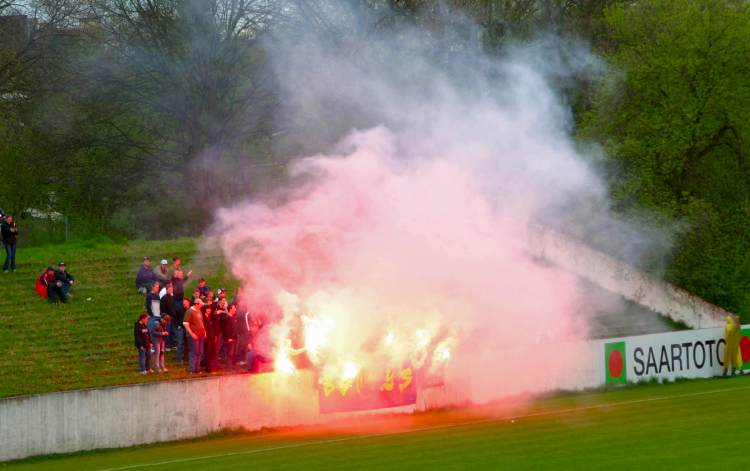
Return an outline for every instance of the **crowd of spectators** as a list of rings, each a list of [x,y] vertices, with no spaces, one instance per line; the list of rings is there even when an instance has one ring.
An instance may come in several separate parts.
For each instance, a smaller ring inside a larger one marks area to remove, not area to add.
[[[264,326],[252,316],[245,305],[240,287],[231,301],[227,299],[227,291],[222,288],[213,291],[201,277],[192,293],[185,297],[185,285],[192,278],[192,271],[183,272],[180,257],[173,257],[171,267],[164,258],[156,269],[152,269],[150,257],[144,257],[143,263],[136,276],[135,287],[144,297],[144,311],[134,326],[134,336],[135,346],[138,351],[141,375],[156,372],[166,372],[165,359],[166,352],[174,352],[176,363],[181,366],[186,365],[190,375],[205,372],[248,370],[256,371],[268,360],[257,352],[253,345],[253,340]]]

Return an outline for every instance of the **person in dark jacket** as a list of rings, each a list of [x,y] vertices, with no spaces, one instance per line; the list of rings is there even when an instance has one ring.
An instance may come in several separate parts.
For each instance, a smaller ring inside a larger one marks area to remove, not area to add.
[[[145,298],[145,307],[146,311],[149,316],[157,317],[161,317],[161,304],[159,296],[160,286],[158,282],[154,282],[151,286],[151,288]]]
[[[174,298],[174,288],[171,282],[168,281],[164,289],[165,291],[160,300],[160,311],[162,316],[169,315],[171,319],[174,319],[178,305]],[[175,334],[173,324],[170,324],[169,329],[169,336],[167,339],[167,351],[168,351],[176,347],[174,338]]]
[[[184,285],[189,279],[192,274],[192,271],[189,271],[187,275],[184,275],[182,270],[178,268],[174,270],[173,275],[171,280],[174,286],[174,297],[177,302],[181,302],[184,298]]]
[[[59,262],[57,271],[55,269],[55,275],[57,280],[62,282],[62,291],[65,296],[70,296],[70,292],[72,289],[75,280],[72,274],[69,273],[66,269],[65,262]]]
[[[0,224],[0,231],[3,243],[6,253],[6,257],[3,269],[6,274],[11,269],[16,273],[16,247],[18,232],[18,228],[13,219],[13,215],[6,215],[4,220]]]
[[[220,310],[220,323],[222,331],[222,337],[224,345],[225,361],[226,368],[230,370],[234,368],[237,358],[237,333],[235,327],[235,318],[237,310],[237,305],[229,305],[227,310]]]
[[[52,267],[48,267],[46,274],[48,297],[49,301],[53,303],[59,303],[57,302],[67,303],[67,297],[63,290],[63,283],[57,276],[56,271]]]
[[[198,286],[196,289],[201,297],[205,297],[210,289],[205,278],[201,277],[198,281]]]
[[[234,315],[235,328],[235,332],[237,335],[236,357],[238,360],[237,364],[245,364],[245,359],[247,351],[247,346],[250,334],[252,319],[249,311],[240,311],[238,305],[233,303],[237,310],[237,314]]]
[[[176,361],[181,365],[188,360],[187,355],[187,349],[185,349],[186,336],[187,334],[183,324],[186,312],[191,306],[190,300],[186,299],[183,299],[182,305],[177,305],[175,313],[172,322],[172,329],[173,333],[169,336],[174,338],[174,346],[176,354]]]
[[[140,293],[145,294],[149,292],[153,283],[156,281],[156,276],[151,268],[150,257],[146,256],[143,261],[143,263],[136,276],[135,283],[137,289]]]
[[[139,361],[140,371],[143,375],[154,371],[150,369],[150,359],[151,345],[150,336],[147,324],[148,315],[144,313],[139,316],[138,320],[134,325],[134,336],[135,346],[139,355]]]
[[[206,329],[205,354],[204,357],[206,371],[210,373],[218,370],[219,366],[218,357],[220,344],[221,332],[220,319],[216,310],[211,304],[205,304],[203,312],[203,322]]]

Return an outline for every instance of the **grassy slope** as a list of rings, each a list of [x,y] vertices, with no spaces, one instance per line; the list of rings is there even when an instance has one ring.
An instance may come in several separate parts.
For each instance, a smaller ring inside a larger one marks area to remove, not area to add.
[[[228,279],[221,257],[214,251],[202,251],[196,259],[196,248],[194,239],[180,239],[171,241],[131,242],[124,245],[110,242],[87,242],[18,249],[18,273],[0,274],[0,325],[4,332],[0,340],[0,397],[73,389],[152,381],[185,376],[184,371],[173,364],[174,354],[168,351],[167,358],[170,373],[143,377],[137,374],[135,351],[132,345],[132,326],[143,307],[143,298],[134,291],[133,280],[144,254],[150,255],[156,264],[158,259],[181,255],[185,269],[194,268],[194,279],[187,288],[193,287],[198,276],[206,276],[213,288],[223,286],[233,290],[236,283]],[[78,281],[72,301],[66,305],[51,305],[34,293],[35,278],[46,267],[63,259]],[[605,313],[591,322],[599,326],[601,336],[638,333],[621,329],[643,328],[644,322],[650,322],[648,331],[671,330],[657,314],[645,314],[639,310],[635,314],[626,312]]]
[[[143,298],[134,291],[134,277],[145,253],[157,260],[179,254],[183,259],[183,267],[194,269],[194,277],[206,276],[214,287],[227,283],[225,270],[219,256],[203,255],[195,258],[196,246],[191,238],[170,241],[138,242],[123,244],[89,242],[29,248],[18,247],[18,273],[0,274],[0,324],[3,332],[0,341],[0,397],[182,377],[185,372],[174,370],[167,374],[142,377],[137,373],[137,360],[133,346],[132,327],[143,307]],[[48,265],[55,264],[63,259],[78,283],[68,304],[56,306],[37,296],[34,290],[35,277]],[[174,354],[169,352],[167,359],[171,364]]]
[[[724,380],[691,381],[665,385],[647,385],[606,393],[558,397],[538,402],[516,415],[539,414],[535,417],[481,420],[481,414],[456,411],[421,414],[407,419],[391,418],[386,421],[401,428],[399,434],[384,433],[380,422],[377,436],[319,428],[261,433],[29,460],[4,465],[0,468],[26,470],[54,469],[58,471],[117,468],[174,470],[209,469],[220,470],[251,466],[255,469],[303,469],[307,470],[356,469],[569,469],[708,468],[723,469],[744,463],[741,445],[750,413],[743,405],[750,396],[750,375]]]

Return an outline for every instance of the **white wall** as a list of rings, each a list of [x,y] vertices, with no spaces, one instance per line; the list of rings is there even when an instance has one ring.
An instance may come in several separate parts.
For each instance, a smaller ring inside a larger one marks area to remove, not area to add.
[[[311,372],[303,372],[293,377],[275,374],[228,376],[36,395],[0,400],[0,461],[42,454],[61,453],[100,448],[128,446],[202,436],[229,427],[244,427],[251,430],[263,427],[315,423],[318,419],[318,403]]]

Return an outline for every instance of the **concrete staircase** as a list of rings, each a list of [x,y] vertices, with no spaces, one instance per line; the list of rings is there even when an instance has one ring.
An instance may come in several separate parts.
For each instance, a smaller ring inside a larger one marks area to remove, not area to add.
[[[690,328],[707,328],[723,326],[725,317],[729,312],[683,290],[589,246],[558,231],[538,225],[533,225],[528,228],[527,249],[532,257],[554,264],[572,272],[589,282],[589,289],[597,296],[602,296],[601,289],[625,299],[620,313],[604,312],[594,318],[592,336],[631,335],[641,333],[649,333],[676,329],[681,323]],[[664,318],[659,321],[655,313]]]

